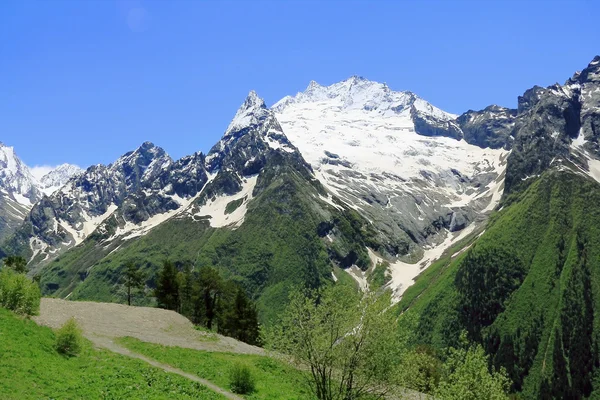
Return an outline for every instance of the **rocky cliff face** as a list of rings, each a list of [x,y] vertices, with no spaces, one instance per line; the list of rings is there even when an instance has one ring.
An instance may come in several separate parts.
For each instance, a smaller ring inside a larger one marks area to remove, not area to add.
[[[512,134],[515,138],[507,172],[506,187],[508,191],[518,190],[528,186],[531,178],[536,176],[553,165],[562,164],[571,165],[585,173],[598,179],[597,169],[598,147],[600,119],[600,57],[595,57],[585,70],[576,74],[563,85],[556,84],[547,88],[535,87],[525,92],[519,99],[518,113],[515,122],[515,126]]]

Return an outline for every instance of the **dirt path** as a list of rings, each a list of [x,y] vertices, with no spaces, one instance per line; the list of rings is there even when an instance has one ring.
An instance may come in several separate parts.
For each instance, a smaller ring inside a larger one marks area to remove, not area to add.
[[[75,302],[60,299],[42,298],[39,316],[34,317],[36,323],[54,328],[60,327],[70,318],[75,318],[82,330],[84,335],[98,347],[129,357],[141,360],[166,372],[174,373],[201,384],[231,400],[242,400],[244,399],[217,386],[209,381],[136,353],[116,343],[113,339],[129,336],[145,342],[200,350],[249,354],[264,354],[264,350],[224,336],[197,331],[189,320],[175,312],[156,308],[129,306],[111,303]]]
[[[173,311],[147,307],[137,307],[111,303],[78,302],[59,299],[43,298],[41,302],[40,315],[33,318],[38,324],[56,328],[62,326],[69,318],[74,317],[82,329],[85,336],[93,341],[98,337],[103,337],[111,339],[128,336],[133,337],[145,342],[207,351],[230,352],[248,354],[264,354],[264,350],[230,338],[215,334],[197,331],[189,320]]]
[[[186,378],[199,383],[207,387],[213,391],[222,395],[231,400],[243,400],[243,398],[225,390],[207,380],[200,378],[196,375],[190,374],[166,364],[161,363],[137,353],[133,352],[128,349],[117,344],[111,339],[107,337],[91,335],[90,340],[97,346],[128,357],[141,360],[149,364],[166,372],[180,375]]]

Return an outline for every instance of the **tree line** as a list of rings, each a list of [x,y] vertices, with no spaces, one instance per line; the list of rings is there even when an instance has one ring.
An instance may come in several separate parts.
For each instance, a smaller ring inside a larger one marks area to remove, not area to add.
[[[197,270],[193,270],[189,265],[179,271],[173,262],[166,260],[159,272],[154,293],[159,307],[175,311],[189,318],[194,324],[203,326],[209,330],[216,330],[217,333],[232,337],[250,344],[256,345],[260,344],[258,316],[255,304],[247,295],[243,287],[238,283],[230,279],[224,279],[215,268],[208,266],[201,267]]]

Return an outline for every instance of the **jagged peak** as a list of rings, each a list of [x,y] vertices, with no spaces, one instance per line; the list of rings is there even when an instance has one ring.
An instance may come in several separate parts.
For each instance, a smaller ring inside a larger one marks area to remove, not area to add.
[[[258,96],[256,92],[252,89],[249,93],[244,102],[237,111],[233,119],[229,125],[224,136],[226,136],[232,132],[237,131],[256,124],[261,120],[263,120],[271,111],[267,108],[263,99]]]
[[[135,164],[141,166],[147,166],[155,160],[160,159],[164,159],[165,162],[170,162],[172,161],[170,157],[163,148],[160,147],[149,141],[144,141],[139,147],[132,151],[126,153],[120,157],[113,163],[109,165],[109,169],[120,168],[123,164],[131,165]]]
[[[594,82],[595,83],[600,83],[600,55],[596,55],[584,70],[580,74],[576,74],[572,79],[576,80],[583,84],[584,83]]]

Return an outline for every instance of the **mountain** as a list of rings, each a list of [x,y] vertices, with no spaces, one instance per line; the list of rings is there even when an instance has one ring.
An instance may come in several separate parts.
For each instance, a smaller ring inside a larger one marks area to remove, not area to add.
[[[72,179],[60,190],[35,205],[21,228],[4,245],[5,253],[12,249],[28,256],[32,273],[39,274],[44,293],[74,299],[121,300],[120,273],[125,260],[143,261],[140,267],[147,273],[149,286],[153,285],[155,273],[167,257],[180,265],[215,266],[225,275],[239,281],[257,301],[263,322],[272,319],[286,304],[288,291],[295,286],[315,287],[334,279],[332,263],[345,267],[356,265],[366,269],[370,262],[367,246],[377,249],[374,230],[365,219],[326,190],[316,178],[310,166],[286,136],[274,112],[252,91],[238,111],[222,138],[206,155],[199,153],[174,161],[161,149],[148,142],[108,166],[94,166]]]
[[[81,173],[83,170],[79,167],[75,165],[65,163],[56,167],[44,175],[39,180],[39,184],[38,186],[44,194],[51,195],[63,186],[74,176]]]
[[[459,117],[442,111],[410,92],[394,92],[387,85],[352,76],[345,81],[324,87],[312,81],[306,90],[293,97],[286,97],[272,106],[287,136],[299,149],[325,187],[371,222],[384,245],[379,252],[383,258],[415,261],[427,255],[424,249],[441,245],[468,225],[481,225],[497,204],[503,191],[503,175],[511,142],[508,132],[514,123],[514,111],[498,107],[491,107],[479,112],[470,111]],[[391,285],[400,292],[406,287],[406,282],[395,281]]]
[[[80,172],[80,168],[73,165],[64,164],[50,171],[38,180],[32,173],[28,166],[19,159],[13,148],[7,146],[0,142],[0,241],[16,230],[26,217],[33,205],[45,196],[57,190],[63,185],[74,175]]]
[[[4,238],[17,227],[22,222],[32,205],[41,197],[41,193],[34,178],[29,169],[16,155],[13,148],[7,146],[0,142],[0,240]]]
[[[197,234],[207,235],[207,228],[252,233],[257,226],[245,229],[248,210],[261,211],[252,207],[266,188],[284,179],[294,182],[289,191],[304,190],[313,197],[291,193],[284,203],[300,196],[293,204],[315,214],[316,228],[304,227],[314,249],[322,249],[326,257],[319,256],[317,277],[332,279],[326,259],[345,269],[364,287],[377,262],[387,260],[406,266],[398,273],[391,270],[389,286],[399,297],[424,265],[407,264],[420,259],[430,263],[446,247],[483,225],[502,195],[505,160],[513,140],[507,133],[514,123],[514,111],[495,106],[479,112],[471,111],[460,117],[444,112],[410,92],[394,92],[384,84],[356,77],[327,87],[311,82],[306,91],[282,100],[269,109],[254,91],[246,98],[221,139],[206,155],[199,153],[174,161],[157,146],[147,142],[108,166],[96,165],[70,179],[67,184],[35,205],[20,228],[2,246],[4,253],[19,253],[27,256],[32,273],[41,273],[47,294],[111,300],[115,295],[115,259],[149,257],[136,249],[148,240],[154,247],[160,234],[176,235],[191,228],[190,218],[205,228],[192,227]],[[209,237],[195,238],[193,243],[180,244],[182,258],[196,264],[213,245]],[[240,276],[254,296],[262,296],[265,284],[256,277]],[[112,287],[94,280],[100,264],[108,266]],[[148,269],[154,272],[166,254],[173,253],[158,244],[159,252]],[[276,229],[266,218],[264,238]],[[212,265],[222,264],[222,256],[209,258]],[[246,275],[235,269],[233,275]]]
[[[449,344],[456,344],[462,330],[466,330],[470,338],[484,344],[495,368],[505,367],[513,383],[513,390],[526,398],[596,398],[600,393],[597,377],[600,372],[599,327],[597,315],[600,305],[599,275],[600,203],[598,136],[600,123],[600,57],[596,57],[583,71],[577,73],[563,85],[556,84],[546,88],[534,87],[520,97],[512,131],[512,149],[507,161],[505,194],[496,213],[485,227],[451,248],[435,263],[418,277],[414,285],[405,292],[399,309],[418,315],[419,342],[440,350]]]

